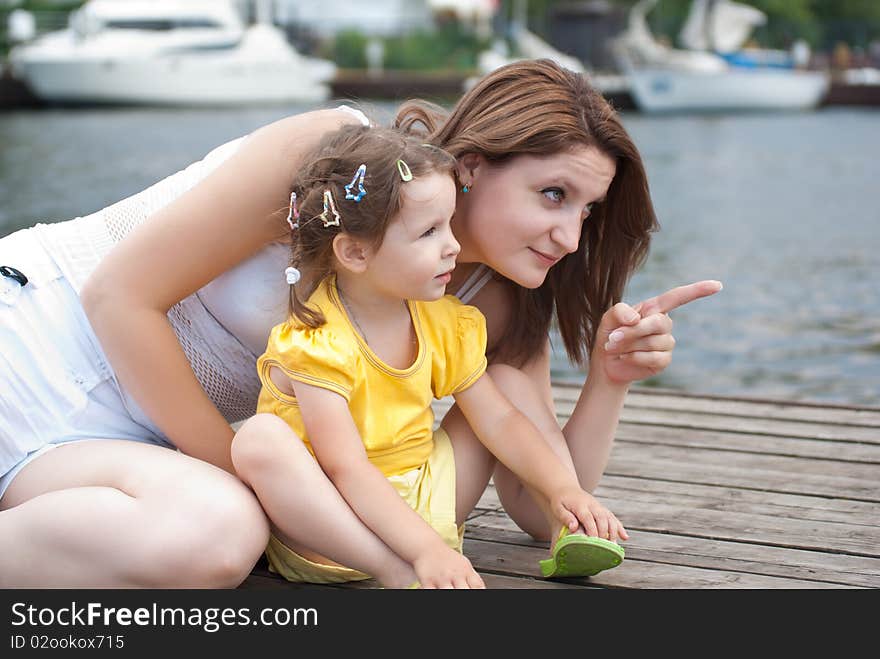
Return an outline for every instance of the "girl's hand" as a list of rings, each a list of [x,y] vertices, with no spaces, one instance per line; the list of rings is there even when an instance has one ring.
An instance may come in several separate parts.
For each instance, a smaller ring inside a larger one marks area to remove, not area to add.
[[[423,554],[412,564],[422,588],[468,589],[473,588],[481,589],[485,588],[482,578],[475,572],[468,558],[445,545],[439,545],[437,548]]]
[[[588,536],[595,536],[616,542],[620,539],[625,540],[629,539],[628,533],[615,515],[590,494],[578,487],[565,487],[557,492],[550,500],[551,510],[558,520],[573,533],[581,526]]]
[[[591,359],[591,366],[598,365],[609,381],[618,384],[628,384],[633,381],[647,378],[662,372],[671,362],[675,340],[671,333],[672,321],[668,315],[669,311],[700,298],[715,294],[722,289],[721,281],[705,280],[688,285],[678,287],[631,307],[623,303],[616,304],[603,315]]]

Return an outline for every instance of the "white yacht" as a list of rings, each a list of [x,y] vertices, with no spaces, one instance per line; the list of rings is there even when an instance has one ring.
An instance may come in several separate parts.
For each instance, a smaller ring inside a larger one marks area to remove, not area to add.
[[[279,102],[321,102],[330,95],[329,83],[337,71],[333,62],[300,55],[287,41],[282,31],[270,23],[265,5],[258,5],[257,23],[245,26],[235,2],[228,0],[91,0],[70,15],[67,29],[49,33],[13,49],[9,56],[14,74],[24,80],[37,96],[50,103],[162,105],[234,105]]]
[[[781,51],[741,49],[755,27],[766,19],[765,15],[753,7],[725,0],[693,0],[692,10],[680,36],[687,49],[671,48],[656,41],[647,26],[646,15],[658,0],[641,0],[630,10],[628,30],[615,43],[615,50],[629,81],[631,94],[640,110],[648,112],[755,110],[801,110],[814,108],[828,91],[830,79],[824,72],[803,70],[796,67],[793,59]]]

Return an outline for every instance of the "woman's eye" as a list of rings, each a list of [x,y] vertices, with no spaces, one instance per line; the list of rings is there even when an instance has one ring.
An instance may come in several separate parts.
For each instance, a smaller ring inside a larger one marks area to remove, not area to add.
[[[541,191],[548,198],[555,202],[561,202],[564,198],[564,193],[562,189],[557,187],[553,187],[551,188],[547,188]]]
[[[432,227],[423,233],[421,237],[429,237],[435,234],[436,232],[436,227]]]

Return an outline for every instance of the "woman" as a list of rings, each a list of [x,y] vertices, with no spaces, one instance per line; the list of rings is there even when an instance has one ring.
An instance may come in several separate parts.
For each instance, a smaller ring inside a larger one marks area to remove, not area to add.
[[[215,150],[203,160],[134,196],[91,216],[19,232],[0,241],[0,263],[28,277],[20,291],[4,276],[11,291],[0,313],[3,337],[0,450],[0,586],[232,586],[244,579],[266,545],[269,525],[254,495],[234,474],[268,468],[259,452],[239,451],[233,467],[231,422],[251,415],[259,388],[254,363],[271,329],[283,316],[285,237],[289,186],[301,158],[328,131],[365,118],[333,108],[286,118]],[[507,397],[539,426],[564,438],[553,445],[588,491],[594,488],[605,466],[628,383],[662,371],[672,358],[670,308],[718,291],[718,282],[700,282],[632,307],[618,303],[627,278],[645,256],[655,220],[639,155],[607,103],[580,77],[546,61],[516,63],[492,73],[460,100],[445,123],[435,131],[428,111],[403,107],[398,123],[404,130],[426,121],[430,140],[458,157],[460,182],[454,230],[462,248],[449,290],[481,309],[488,320],[490,367]],[[583,394],[561,435],[552,412],[547,333],[554,304],[568,355],[591,366]],[[511,518],[537,538],[545,533],[538,508],[521,485],[486,454],[479,453]],[[314,550],[335,560],[333,536],[317,520]],[[476,440],[462,442],[454,451],[482,451]],[[443,425],[466,423],[454,408]]]

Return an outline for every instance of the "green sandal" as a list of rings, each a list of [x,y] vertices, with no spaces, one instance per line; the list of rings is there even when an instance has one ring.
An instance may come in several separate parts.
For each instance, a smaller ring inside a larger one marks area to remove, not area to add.
[[[617,543],[601,538],[571,533],[567,528],[563,527],[552,553],[551,558],[539,561],[542,576],[546,578],[575,577],[592,576],[602,571],[618,566],[624,560],[624,550]]]

